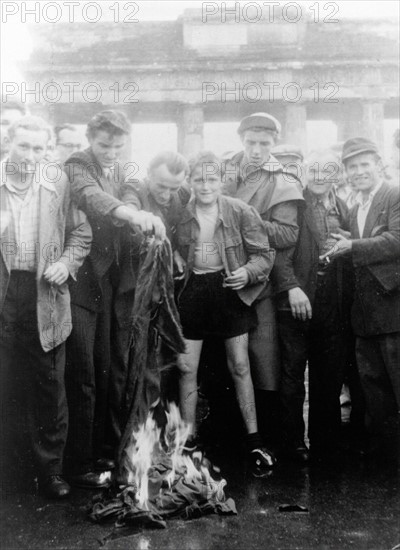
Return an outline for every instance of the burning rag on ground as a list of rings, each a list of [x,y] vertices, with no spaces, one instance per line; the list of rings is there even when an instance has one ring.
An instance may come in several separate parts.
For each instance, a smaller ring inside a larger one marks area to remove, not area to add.
[[[139,272],[134,303],[128,379],[126,397],[127,421],[118,453],[118,473],[114,484],[107,493],[97,498],[91,509],[90,518],[95,522],[115,521],[115,529],[104,541],[129,534],[131,528],[144,526],[162,528],[166,527],[165,519],[170,518],[190,519],[212,513],[237,514],[234,500],[225,498],[224,489],[226,482],[200,451],[192,458],[183,454],[183,448],[190,429],[180,416],[178,407],[172,402],[165,412],[166,426],[159,426],[155,420],[154,407],[160,400],[160,366],[157,360],[157,345],[159,339],[175,353],[184,353],[185,347],[174,298],[171,246],[168,241],[162,242],[153,241],[146,244],[141,251]]]
[[[173,267],[171,246],[168,240],[162,242],[154,239],[145,241],[140,251],[139,268],[133,309],[128,372],[125,402],[125,413],[126,423],[121,440],[118,452],[118,463],[120,467],[120,475],[124,476],[121,469],[124,462],[123,455],[133,432],[137,430],[139,425],[144,423],[148,415],[150,409],[156,405],[160,398],[160,368],[157,351],[159,339],[174,353],[184,353],[185,345],[180,326],[179,318],[174,298],[174,287],[172,271]]]

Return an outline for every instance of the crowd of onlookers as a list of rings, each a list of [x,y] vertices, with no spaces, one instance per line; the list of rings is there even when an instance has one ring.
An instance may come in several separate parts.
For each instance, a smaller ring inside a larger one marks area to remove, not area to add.
[[[376,144],[368,138],[356,136],[332,148],[312,151],[305,160],[298,145],[279,144],[280,122],[267,113],[255,113],[242,119],[238,127],[243,151],[218,156],[205,150],[189,160],[174,151],[159,152],[150,162],[143,182],[126,177],[120,159],[126,151],[132,123],[119,110],[103,110],[88,120],[86,134],[88,145],[83,151],[81,135],[74,125],[64,124],[53,129],[41,118],[27,115],[23,105],[2,103],[1,128],[1,228],[0,339],[2,408],[1,433],[8,455],[18,430],[16,410],[26,409],[27,427],[37,468],[40,489],[51,498],[67,497],[71,485],[97,489],[110,484],[103,473],[115,469],[115,456],[125,425],[124,403],[129,365],[129,352],[140,251],[151,238],[172,245],[176,301],[186,352],[168,356],[168,363],[174,365],[180,411],[191,430],[183,450],[190,454],[203,445],[197,431],[196,413],[203,342],[223,343],[213,367],[229,372],[242,421],[247,458],[254,472],[261,473],[287,458],[302,464],[341,454],[341,392],[348,387],[352,404],[350,451],[363,458],[381,452],[387,419],[398,417],[400,406],[400,284],[399,131],[394,136],[394,164],[387,168]],[[309,398],[308,441],[305,433],[304,410],[307,366]],[[212,406],[222,410],[217,386],[213,392]],[[160,363],[167,351],[159,345]]]

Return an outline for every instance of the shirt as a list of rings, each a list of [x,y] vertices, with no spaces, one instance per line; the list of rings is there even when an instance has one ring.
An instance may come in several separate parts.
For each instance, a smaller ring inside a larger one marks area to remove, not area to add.
[[[34,175],[33,180],[26,193],[19,192],[12,184],[5,174],[5,166],[7,161],[3,162],[1,171],[2,177],[0,185],[5,187],[6,191],[5,196],[5,203],[0,207],[10,214],[8,222],[8,236],[7,251],[9,258],[11,270],[20,270],[32,272],[36,272],[40,253],[39,246],[39,197],[41,185],[50,186],[54,191],[54,188],[51,183],[38,177],[37,173]]]
[[[373,191],[369,195],[367,201],[363,202],[362,195],[361,191],[358,193],[355,199],[356,204],[358,204],[357,221],[359,232],[360,237],[362,237],[364,230],[367,216],[374,197],[382,185],[383,181],[375,187]]]
[[[215,230],[218,218],[218,204],[216,204],[210,209],[202,209],[196,206],[196,214],[200,227],[200,231],[196,243],[194,257],[194,264],[193,271],[197,274],[215,272],[223,269],[223,264],[219,249],[218,243],[215,238]]]

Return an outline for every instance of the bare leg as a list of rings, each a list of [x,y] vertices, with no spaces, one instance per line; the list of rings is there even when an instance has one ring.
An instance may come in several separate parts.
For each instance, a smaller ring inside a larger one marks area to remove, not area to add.
[[[180,355],[179,362],[180,377],[179,382],[180,408],[183,419],[191,425],[191,435],[195,435],[196,425],[195,427],[197,401],[198,395],[197,386],[197,374],[203,342],[202,340],[185,340],[186,344],[186,353]]]
[[[225,344],[227,355],[227,360],[228,368],[232,376],[235,386],[237,398],[246,429],[249,434],[254,433],[258,431],[255,402],[254,390],[250,372],[250,366],[248,354],[248,333],[225,340]]]

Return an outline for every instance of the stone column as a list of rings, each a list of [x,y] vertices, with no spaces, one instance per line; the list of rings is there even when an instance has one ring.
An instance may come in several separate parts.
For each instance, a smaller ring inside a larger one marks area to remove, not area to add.
[[[340,106],[338,116],[335,120],[338,130],[338,141],[343,142],[351,138],[358,137],[363,135],[362,120],[362,110],[360,105],[357,101],[356,105],[353,101],[352,104]]]
[[[201,105],[193,104],[184,104],[181,107],[178,125],[178,151],[186,157],[188,158],[194,155],[203,149],[203,135],[204,115],[203,110]]]
[[[362,135],[370,139],[376,143],[381,151],[383,151],[384,145],[384,102],[381,100],[369,100],[362,103]]]
[[[307,134],[306,130],[307,110],[305,103],[290,103],[286,105],[286,110],[285,123],[282,129],[282,137],[284,142],[297,145],[306,153],[307,151]]]

